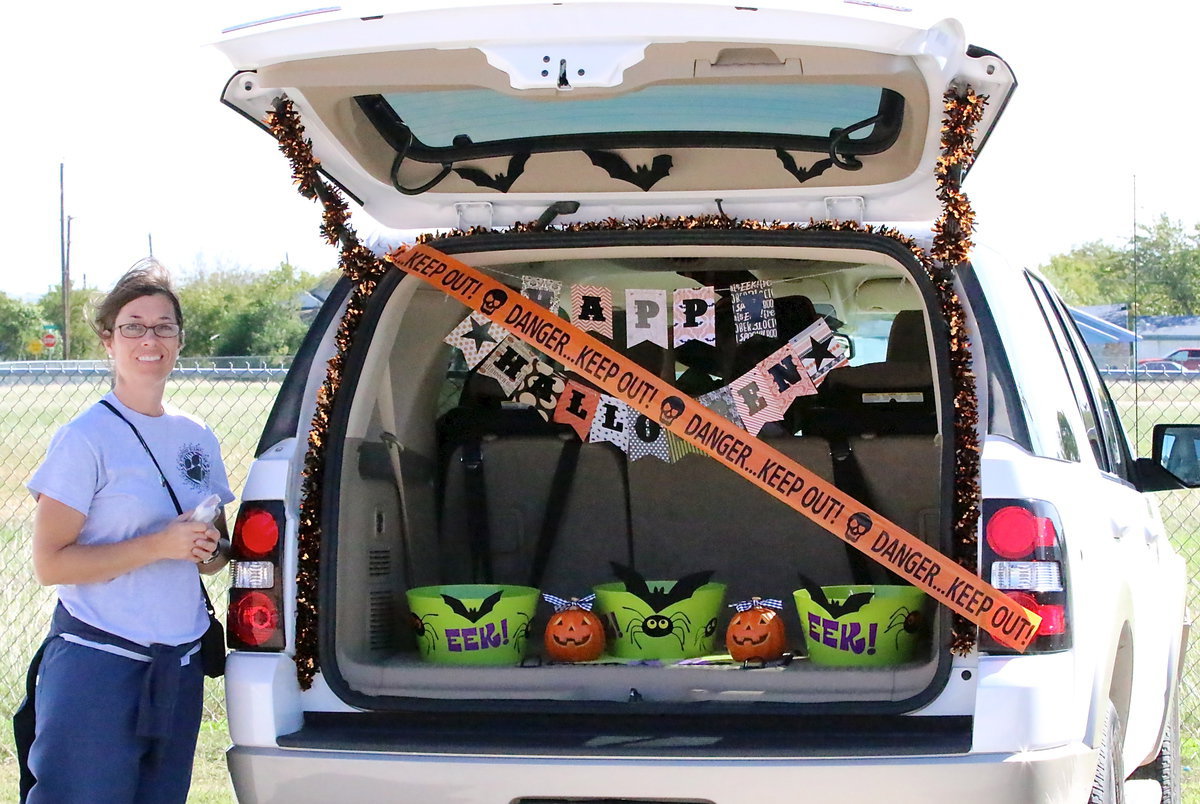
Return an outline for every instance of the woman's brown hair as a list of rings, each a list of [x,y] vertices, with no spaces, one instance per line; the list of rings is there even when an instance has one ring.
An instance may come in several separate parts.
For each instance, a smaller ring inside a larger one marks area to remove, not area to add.
[[[95,305],[90,324],[102,340],[112,337],[117,315],[124,306],[135,299],[145,296],[159,294],[167,297],[171,301],[182,336],[184,322],[180,302],[173,288],[167,269],[152,256],[138,261],[119,279],[110,292]]]

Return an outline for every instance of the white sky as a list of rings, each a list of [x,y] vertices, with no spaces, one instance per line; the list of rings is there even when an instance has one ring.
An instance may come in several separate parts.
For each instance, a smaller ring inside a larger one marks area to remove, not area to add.
[[[105,287],[146,251],[152,234],[154,254],[180,275],[199,265],[267,270],[287,257],[301,269],[319,273],[335,265],[336,253],[318,237],[319,207],[294,193],[287,164],[271,138],[219,103],[220,92],[232,69],[220,54],[206,46],[227,25],[324,4],[318,0],[220,0],[204,3],[112,2],[73,1],[11,4],[5,11],[6,41],[0,52],[8,104],[0,134],[7,188],[0,195],[0,291],[31,299],[60,281],[58,164],[65,163],[67,214],[72,216],[72,280]],[[1121,5],[1073,0],[1011,0],[1007,2],[910,2],[962,20],[969,40],[1007,59],[1021,84],[965,185],[977,212],[977,237],[1023,264],[1036,264],[1089,240],[1121,241],[1131,235],[1135,212],[1146,223],[1163,211],[1188,225],[1200,222],[1200,166],[1195,145],[1200,121],[1193,75],[1200,20],[1200,4],[1153,0]],[[358,212],[360,231],[370,225]]]

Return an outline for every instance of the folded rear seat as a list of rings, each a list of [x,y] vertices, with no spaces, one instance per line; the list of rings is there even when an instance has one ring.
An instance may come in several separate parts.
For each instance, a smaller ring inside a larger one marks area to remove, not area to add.
[[[501,410],[458,410],[449,415],[443,452],[444,476],[440,526],[440,576],[443,583],[484,582],[489,574],[492,582],[525,585],[536,579],[541,589],[563,597],[587,595],[592,585],[605,579],[609,560],[631,561],[625,487],[624,454],[610,443],[580,444],[570,427],[546,423],[529,409]],[[540,579],[532,577],[551,490],[563,451],[572,441],[579,454]],[[486,516],[486,551],[474,546],[472,515]],[[483,495],[476,493],[468,472],[476,448],[480,466]]]
[[[714,580],[728,584],[727,601],[731,603],[754,596],[787,599],[800,585],[798,572],[822,584],[852,583],[851,569],[843,543],[812,521],[716,461],[694,454],[672,465],[646,458],[629,464],[630,502],[636,569],[647,579],[673,580],[695,571],[714,570]],[[828,482],[833,479],[828,443],[822,438],[788,437],[770,440],[770,444]]]

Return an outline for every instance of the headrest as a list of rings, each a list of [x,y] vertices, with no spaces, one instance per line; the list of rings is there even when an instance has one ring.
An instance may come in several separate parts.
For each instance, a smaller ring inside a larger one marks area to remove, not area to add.
[[[886,353],[886,362],[911,362],[928,363],[929,355],[924,316],[921,310],[901,310],[894,318],[891,326]]]

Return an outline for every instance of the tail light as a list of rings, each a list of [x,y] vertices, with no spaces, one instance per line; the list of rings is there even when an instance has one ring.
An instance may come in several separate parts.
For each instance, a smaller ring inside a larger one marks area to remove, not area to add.
[[[246,501],[239,511],[231,541],[231,579],[227,625],[229,647],[236,650],[281,651],[285,644],[280,566],[282,552],[281,541],[284,525],[284,510],[282,501]]]
[[[1046,501],[1029,499],[984,499],[983,504],[983,545],[981,553],[981,576],[1024,607],[1042,617],[1041,626],[1024,653],[1038,653],[1064,650],[1071,646],[1070,621],[1067,598],[1067,577],[1060,519],[1055,508]],[[990,653],[1012,653],[1009,649],[982,632],[980,639],[980,648]]]

